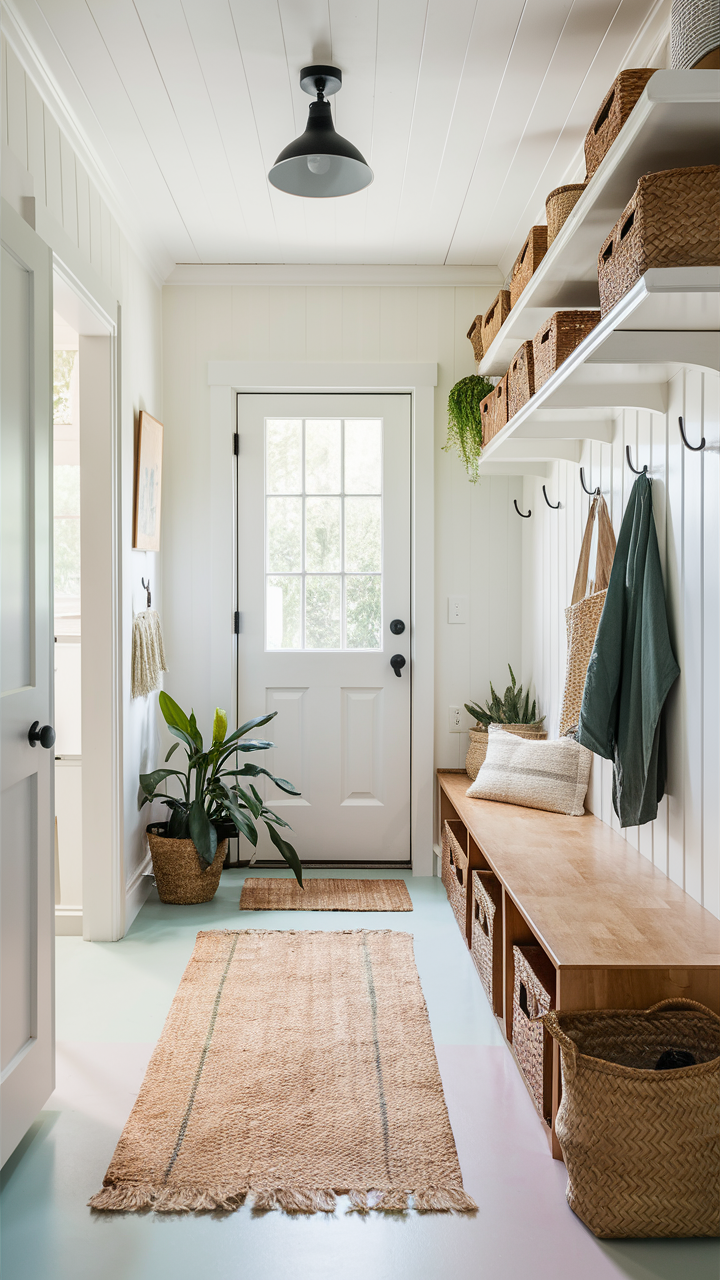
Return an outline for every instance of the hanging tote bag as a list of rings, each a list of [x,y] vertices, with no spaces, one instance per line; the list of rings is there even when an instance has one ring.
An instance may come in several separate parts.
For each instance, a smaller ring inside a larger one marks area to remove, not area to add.
[[[592,501],[583,538],[570,606],[565,610],[567,637],[567,661],[565,685],[561,709],[559,732],[561,737],[578,724],[586,675],[605,598],[615,552],[616,542],[607,506],[602,496],[596,496]],[[594,524],[597,513],[598,533],[594,581],[588,581]]]

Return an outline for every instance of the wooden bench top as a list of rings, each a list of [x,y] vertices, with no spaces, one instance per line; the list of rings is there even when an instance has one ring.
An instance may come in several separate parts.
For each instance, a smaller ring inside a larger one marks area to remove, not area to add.
[[[440,785],[486,859],[557,966],[671,968],[720,966],[720,921],[687,894],[601,820],[587,813],[582,819],[465,796],[469,781],[464,772],[438,770]]]

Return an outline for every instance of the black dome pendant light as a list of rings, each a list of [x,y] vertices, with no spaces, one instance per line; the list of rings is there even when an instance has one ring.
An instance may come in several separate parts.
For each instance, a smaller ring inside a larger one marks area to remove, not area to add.
[[[337,67],[314,65],[301,69],[300,83],[303,90],[310,95],[317,94],[317,100],[310,105],[306,131],[282,151],[268,174],[270,182],[279,190],[301,197],[334,197],[351,194],[363,189],[373,181],[373,172],[359,151],[335,131],[330,105],[325,95],[335,94],[342,86],[342,73]]]

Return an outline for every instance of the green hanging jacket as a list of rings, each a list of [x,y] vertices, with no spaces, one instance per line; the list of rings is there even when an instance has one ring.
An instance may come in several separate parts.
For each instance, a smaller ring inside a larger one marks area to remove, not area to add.
[[[606,597],[585,682],[577,735],[578,741],[597,754],[614,762],[613,804],[622,828],[645,823],[656,818],[658,803],[665,791],[666,751],[663,705],[680,671],[669,639],[665,595],[652,507],[652,484],[645,472],[635,481],[623,519]]]

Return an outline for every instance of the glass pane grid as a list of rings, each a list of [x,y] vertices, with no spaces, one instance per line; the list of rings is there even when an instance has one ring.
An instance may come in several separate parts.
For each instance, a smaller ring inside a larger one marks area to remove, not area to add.
[[[271,650],[378,650],[381,646],[382,486],[382,421],[378,419],[307,419],[266,419],[265,541],[266,553],[266,647]]]

